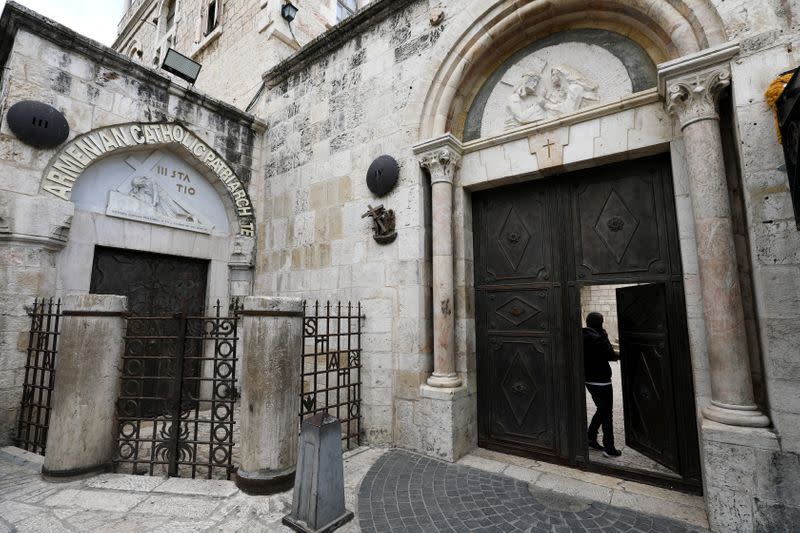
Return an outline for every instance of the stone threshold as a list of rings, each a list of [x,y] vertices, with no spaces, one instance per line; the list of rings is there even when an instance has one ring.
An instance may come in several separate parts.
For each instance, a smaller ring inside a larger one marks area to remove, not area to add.
[[[65,483],[80,482],[85,487],[93,489],[101,489],[139,493],[157,493],[188,496],[203,496],[213,498],[229,498],[240,492],[232,480],[224,480],[200,478],[190,478],[138,475],[114,473],[101,473],[90,477],[66,481]],[[0,460],[16,464],[33,471],[40,472],[45,460],[43,456],[12,446],[0,448]],[[342,453],[346,471],[349,465],[355,457],[371,450],[371,447],[364,446]]]
[[[104,489],[112,491],[121,491],[137,493],[156,493],[189,496],[204,496],[214,498],[228,498],[240,492],[234,483],[228,480],[200,479],[109,473],[102,473],[87,478],[65,481],[69,483],[79,481],[83,487],[94,489]],[[32,470],[40,470],[45,457],[11,446],[0,449],[0,458],[21,465]],[[52,481],[52,483],[60,484],[60,482]]]
[[[476,448],[456,463],[488,472],[497,473],[527,482],[536,489],[547,490],[610,505],[616,507],[682,521],[693,526],[707,529],[709,527],[704,499],[700,497],[649,485],[526,458],[514,456],[480,448]]]

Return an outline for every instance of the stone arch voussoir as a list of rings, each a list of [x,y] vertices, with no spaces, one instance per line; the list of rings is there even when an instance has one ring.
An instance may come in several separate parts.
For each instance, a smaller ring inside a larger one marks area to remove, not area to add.
[[[448,44],[449,48],[424,96],[419,132],[421,141],[450,132],[459,133],[459,114],[463,112],[488,74],[515,51],[536,40],[558,31],[583,28],[598,28],[617,32],[638,42],[657,64],[725,42],[726,36],[722,20],[709,0],[558,0],[495,0],[487,6],[485,0],[473,0],[466,12],[478,15],[463,21],[463,25]]]
[[[178,122],[158,123],[123,123],[93,130],[73,139],[61,148],[53,157],[44,171],[40,187],[42,192],[50,194],[65,201],[70,201],[73,187],[76,181],[87,168],[105,158],[127,151],[165,148],[177,152],[198,166],[200,171],[219,190],[226,208],[232,221],[238,221],[237,239],[244,241],[250,247],[255,238],[255,211],[246,188],[234,171],[221,155],[185,125]]]

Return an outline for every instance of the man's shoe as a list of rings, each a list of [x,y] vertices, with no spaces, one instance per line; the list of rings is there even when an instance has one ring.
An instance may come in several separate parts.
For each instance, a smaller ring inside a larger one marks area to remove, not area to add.
[[[589,448],[602,451],[604,448],[598,443],[596,439],[589,439],[588,444]]]
[[[621,451],[620,451],[615,448],[610,448],[612,449],[604,449],[603,454],[604,457],[611,458],[615,458],[621,456]]]

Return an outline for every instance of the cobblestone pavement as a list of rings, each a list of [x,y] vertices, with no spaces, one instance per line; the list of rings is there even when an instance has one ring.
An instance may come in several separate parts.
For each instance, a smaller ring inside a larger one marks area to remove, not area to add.
[[[461,465],[449,463],[395,449],[381,456],[365,476],[359,490],[358,517],[363,533],[406,532],[530,532],[570,532],[593,531],[626,532],[668,532],[704,531],[680,522],[594,502],[590,502],[568,495],[536,488],[521,480]]]
[[[267,497],[255,497],[242,494],[231,481],[156,477],[119,474],[103,474],[82,480],[58,483],[45,481],[40,476],[42,457],[11,447],[0,449],[0,532],[53,532],[162,532],[203,531],[290,532],[289,528],[281,525],[281,518],[291,510],[291,491]],[[364,447],[345,454],[345,495],[347,508],[355,510],[357,488],[368,469],[386,451]],[[354,520],[337,531],[351,533],[359,530]]]
[[[337,531],[343,533],[409,531],[546,531],[582,531],[584,526],[594,526],[596,531],[706,531],[697,524],[705,524],[702,498],[480,449],[475,450],[454,465],[407,452],[363,447],[345,454],[345,496],[347,508],[356,511],[356,519]],[[280,519],[291,510],[291,492],[265,497],[243,495],[231,481],[156,477],[120,474],[104,474],[77,481],[54,483],[41,479],[42,457],[11,447],[0,449],[0,531],[37,532],[94,531],[132,532],[229,531],[285,532]],[[695,527],[669,520],[664,516],[692,521]]]

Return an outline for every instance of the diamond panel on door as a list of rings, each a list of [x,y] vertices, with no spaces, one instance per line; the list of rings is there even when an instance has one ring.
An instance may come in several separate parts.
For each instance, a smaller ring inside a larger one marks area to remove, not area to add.
[[[492,397],[492,411],[491,438],[514,442],[521,442],[548,450],[553,448],[555,439],[554,424],[552,353],[549,343],[541,339],[528,339],[492,337],[489,342],[489,356],[492,361],[491,389],[497,391]]]
[[[490,331],[550,331],[550,314],[548,310],[549,303],[548,296],[550,289],[543,289],[525,290],[487,290],[486,305],[481,306],[486,312],[485,320]]]
[[[573,186],[573,212],[576,235],[574,240],[575,244],[577,278],[582,279],[614,275],[650,274],[659,275],[667,273],[669,266],[666,226],[661,201],[661,176],[655,165],[629,164],[617,171],[599,172]]]
[[[478,272],[477,283],[495,283],[510,280],[532,280],[547,281],[552,277],[551,252],[549,244],[549,222],[547,214],[546,191],[536,191],[525,194],[499,193],[484,200],[479,207],[486,225],[480,230],[480,252],[486,258]]]

